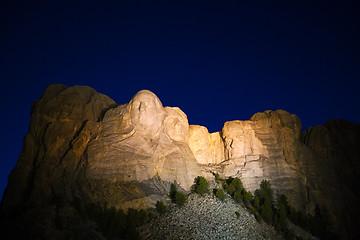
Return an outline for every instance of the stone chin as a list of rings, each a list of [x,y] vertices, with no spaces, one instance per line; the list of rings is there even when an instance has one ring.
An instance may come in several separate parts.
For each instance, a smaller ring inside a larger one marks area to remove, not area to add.
[[[159,130],[165,117],[165,111],[163,106],[160,100],[155,94],[148,90],[141,90],[133,97],[129,103],[128,109],[130,113],[131,123],[135,130],[147,136],[152,137],[158,135]]]

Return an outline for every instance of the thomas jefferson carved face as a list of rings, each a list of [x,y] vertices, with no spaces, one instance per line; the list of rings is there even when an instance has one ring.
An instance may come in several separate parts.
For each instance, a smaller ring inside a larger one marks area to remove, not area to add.
[[[161,126],[165,116],[165,112],[161,102],[156,95],[151,92],[147,90],[142,90],[135,95],[129,103],[130,109],[131,122],[137,130],[141,131],[141,133],[150,136],[156,134]]]
[[[164,121],[165,128],[168,135],[172,140],[184,142],[188,142],[189,136],[189,126],[187,117],[179,108],[175,108],[165,107],[165,111],[167,112],[167,115]]]

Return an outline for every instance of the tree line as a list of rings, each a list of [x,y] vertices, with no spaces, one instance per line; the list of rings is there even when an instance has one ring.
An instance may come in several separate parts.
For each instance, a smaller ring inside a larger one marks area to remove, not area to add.
[[[314,215],[307,215],[291,206],[286,196],[282,194],[274,194],[270,181],[266,180],[261,181],[259,188],[253,194],[245,189],[242,182],[239,178],[233,178],[221,179],[217,173],[214,173],[215,180],[221,187],[215,188],[210,191],[208,182],[202,175],[195,178],[191,191],[198,194],[213,194],[218,198],[222,200],[229,197],[253,214],[258,222],[263,221],[273,226],[286,239],[295,239],[295,234],[293,230],[289,228],[288,221],[290,221],[311,233],[321,239],[340,239],[331,230],[330,218],[326,209],[316,206]],[[99,231],[106,237],[112,239],[139,239],[140,237],[137,228],[147,221],[151,220],[154,216],[153,212],[145,209],[138,210],[130,208],[125,212],[121,209],[91,204],[84,208],[79,208],[79,204],[73,204],[82,216],[95,222]],[[175,181],[170,187],[168,196],[171,202],[183,207],[187,201],[187,194],[179,190]],[[168,206],[161,201],[157,201],[155,206],[158,214],[163,214],[169,211]],[[58,227],[61,228],[61,218],[57,223]],[[236,216],[239,218],[240,214],[235,212]]]

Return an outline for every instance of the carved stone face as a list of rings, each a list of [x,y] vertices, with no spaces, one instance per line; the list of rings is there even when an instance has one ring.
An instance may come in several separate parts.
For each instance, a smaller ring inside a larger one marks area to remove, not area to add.
[[[178,108],[174,108],[166,107],[165,110],[167,113],[167,115],[164,121],[165,129],[166,127],[166,132],[171,139],[176,141],[187,142],[188,142],[189,136],[189,127],[188,120],[185,114]]]
[[[165,112],[161,102],[156,95],[151,92],[147,90],[142,90],[135,95],[132,99],[129,104],[130,111],[131,121],[136,130],[140,131],[140,133],[151,136],[157,133],[163,121],[165,116]]]

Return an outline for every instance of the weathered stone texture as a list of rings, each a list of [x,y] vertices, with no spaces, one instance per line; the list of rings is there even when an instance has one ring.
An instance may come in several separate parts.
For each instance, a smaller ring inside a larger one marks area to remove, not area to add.
[[[158,98],[152,93],[148,91],[141,91],[134,96],[128,105],[122,105],[108,111],[100,125],[99,133],[95,139],[89,143],[88,152],[88,161],[87,178],[111,179],[114,178],[121,181],[144,181],[158,175],[162,180],[170,182],[176,181],[185,189],[189,189],[193,182],[194,178],[200,174],[200,169],[188,145],[188,135],[189,127],[186,115],[178,108],[164,108]]]
[[[44,92],[41,99],[36,101],[32,107],[31,116],[31,120],[28,132],[24,139],[23,149],[16,166],[10,175],[7,188],[2,202],[2,206],[9,209],[18,207],[24,205],[35,205],[48,204],[55,195],[68,195],[69,188],[66,186],[67,182],[72,182],[77,181],[73,178],[76,174],[76,171],[80,170],[79,166],[82,164],[82,157],[88,143],[97,130],[98,122],[104,110],[114,105],[116,103],[106,96],[98,93],[93,88],[82,86],[77,86],[68,88],[64,85],[51,85]]]

